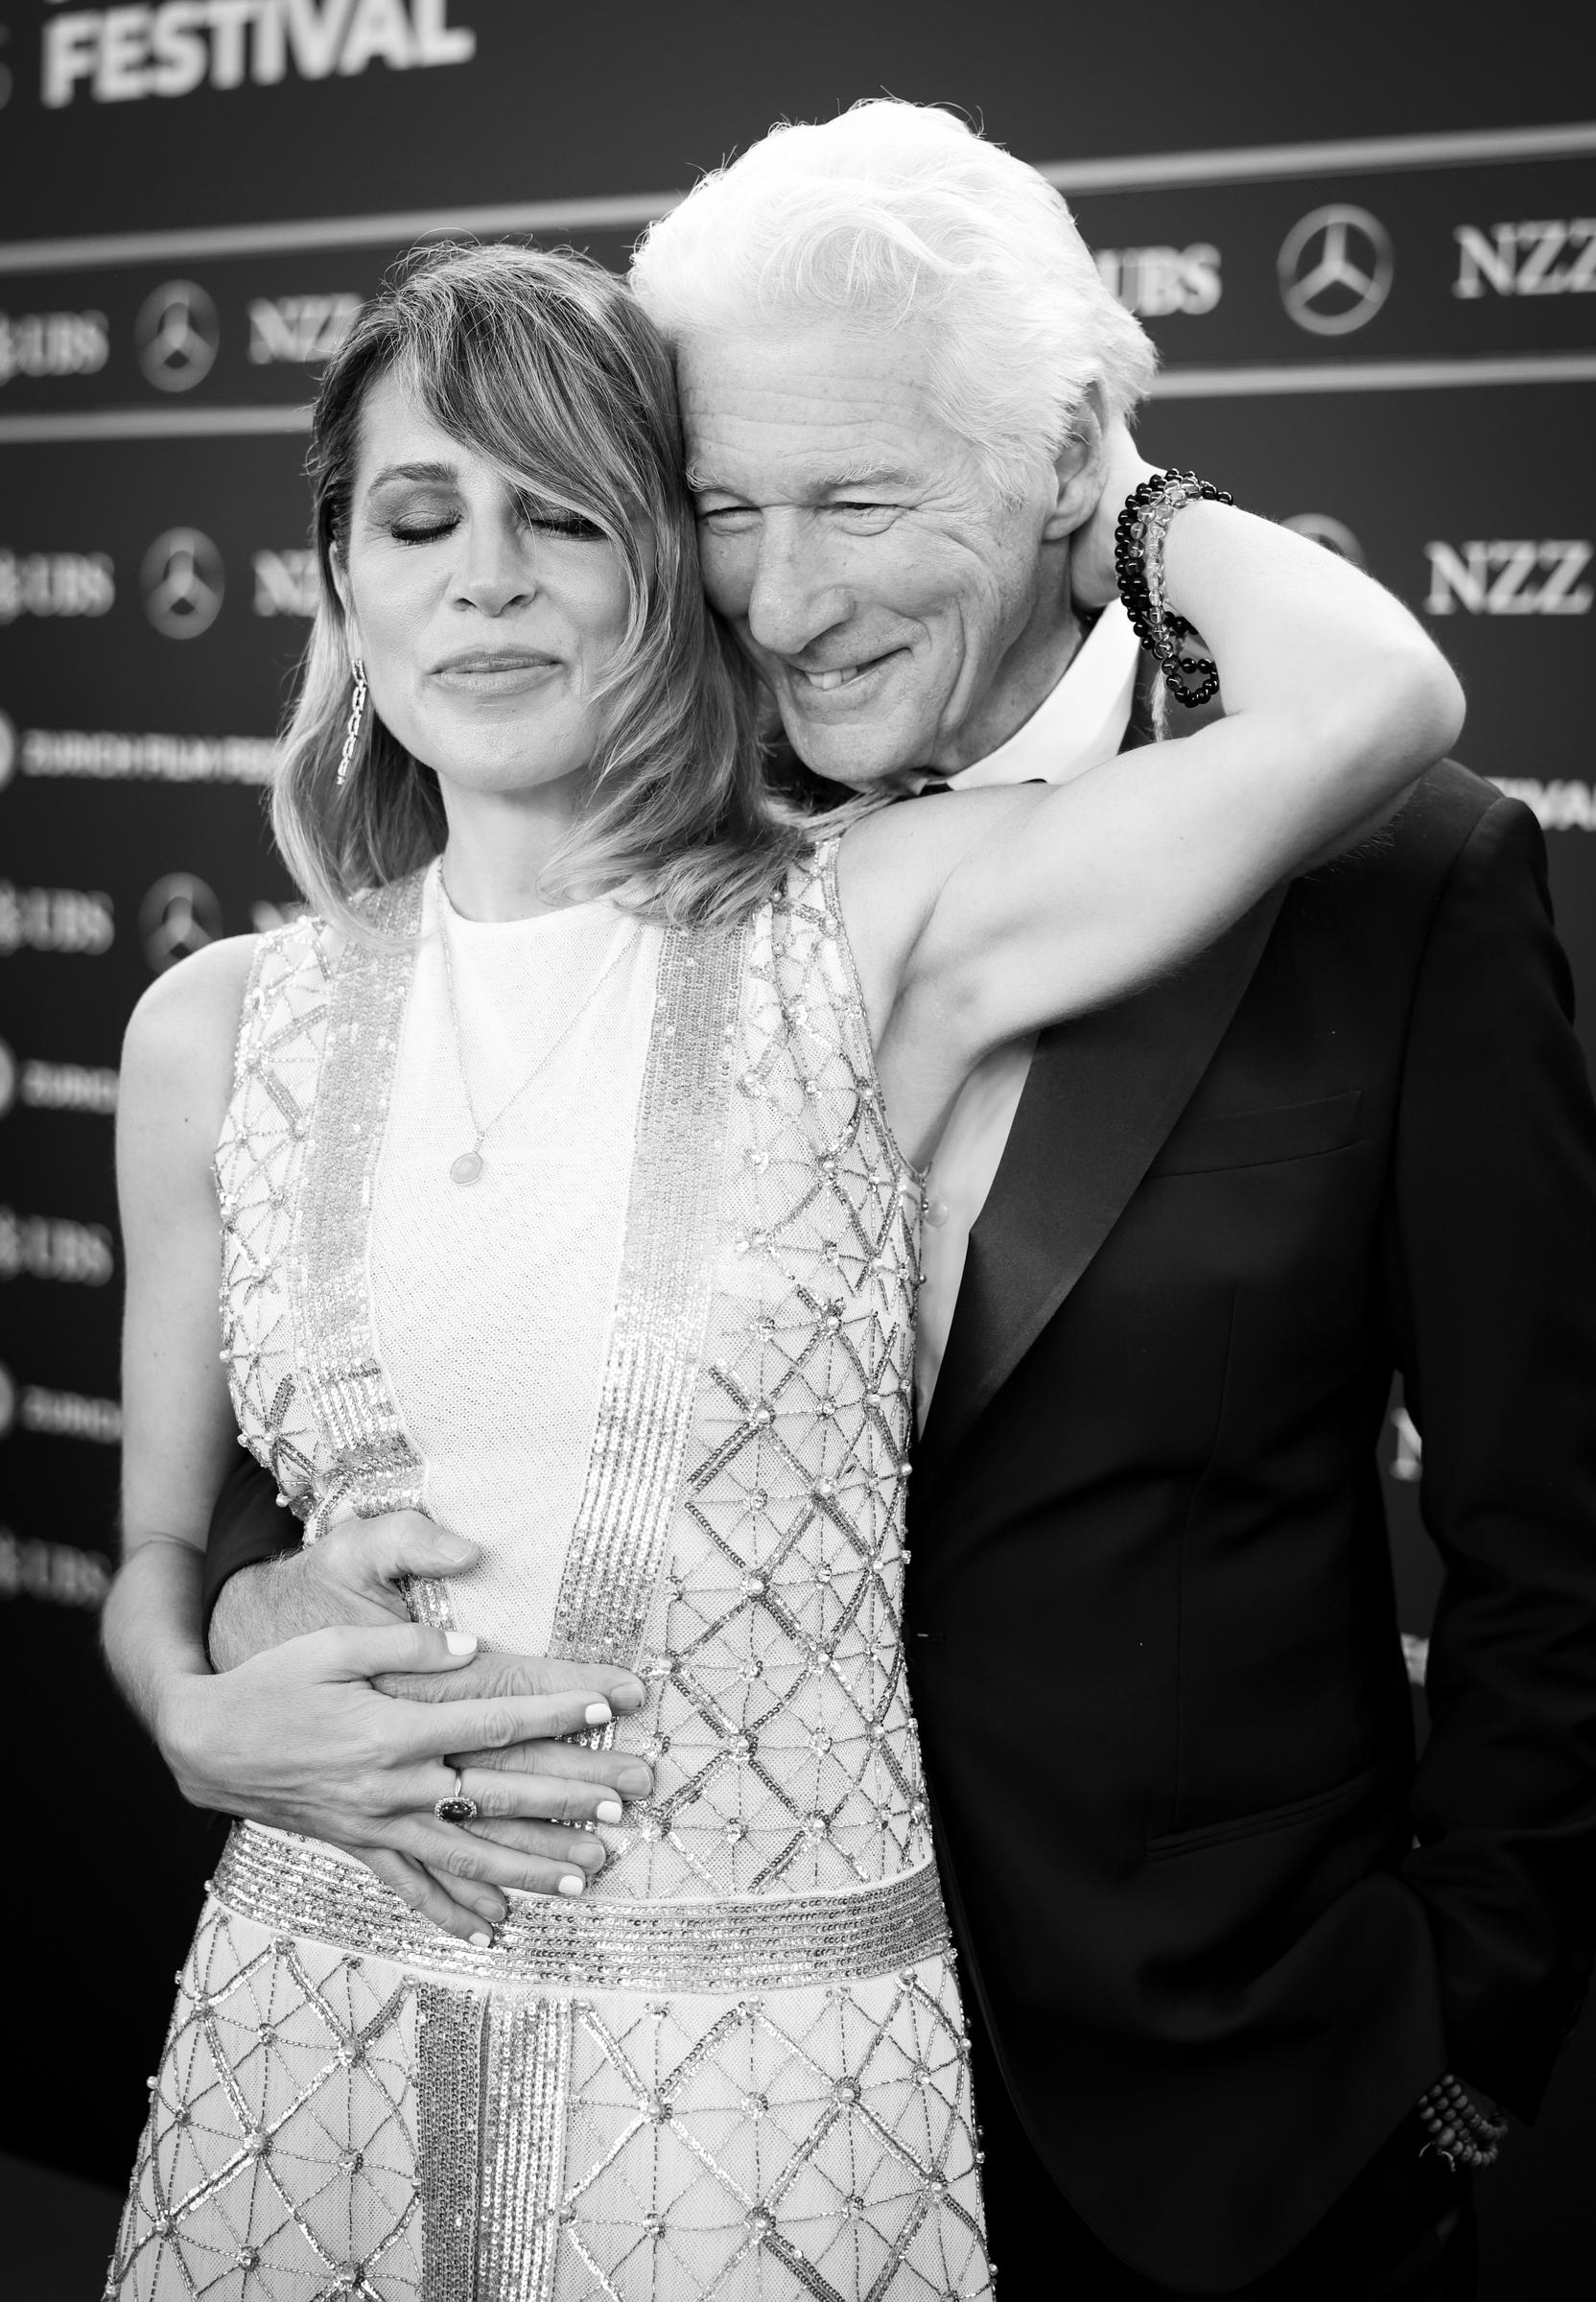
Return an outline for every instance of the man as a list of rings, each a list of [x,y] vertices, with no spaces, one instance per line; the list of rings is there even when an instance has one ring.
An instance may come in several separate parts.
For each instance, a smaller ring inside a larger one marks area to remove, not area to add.
[[[1596,1749],[1596,1133],[1531,817],[1448,765],[1362,849],[1279,892],[1179,977],[986,1066],[955,1110],[931,1175],[912,1534],[910,1664],[974,2028],[994,2253],[1008,2295],[1429,2296],[1468,2291],[1467,2188],[1432,2151],[1415,2105],[1443,2072],[1532,2117],[1591,1962]],[[709,592],[769,684],[797,756],[819,774],[876,790],[1083,773],[1153,731],[1121,611],[1106,610],[1082,645],[1071,597],[1106,598],[1104,569],[1073,563],[1068,537],[1020,566],[997,516],[1014,456],[1074,453],[1146,387],[1150,359],[1042,180],[942,115],[894,104],[773,135],[654,230],[637,259],[638,291],[675,342]],[[383,1521],[307,1557],[238,1572],[221,1592],[214,1637],[223,1660],[320,1621],[379,1618],[441,1537]],[[1431,1651],[1431,1740],[1416,1773],[1374,1453],[1396,1371],[1424,1440],[1423,1509],[1447,1568]],[[939,418],[857,343],[903,322],[908,281],[946,339]],[[217,1515],[211,1580],[284,1546],[270,1491],[245,1468]],[[951,423],[986,461],[974,507],[942,483],[933,448]],[[782,241],[784,205],[807,186],[810,242]],[[774,247],[790,272],[768,321]],[[470,1669],[432,1691],[481,1691]]]

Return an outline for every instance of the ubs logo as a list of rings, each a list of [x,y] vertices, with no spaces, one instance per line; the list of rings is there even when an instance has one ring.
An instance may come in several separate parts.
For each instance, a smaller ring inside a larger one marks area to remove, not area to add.
[[[146,958],[153,973],[157,975],[220,937],[223,926],[221,905],[212,888],[195,875],[180,872],[168,875],[150,887],[140,910],[140,928]]]
[[[1391,240],[1379,221],[1366,210],[1343,203],[1330,203],[1303,218],[1283,242],[1278,260],[1278,276],[1284,309],[1296,324],[1308,332],[1328,337],[1349,334],[1370,323],[1386,301],[1395,272]]]
[[[5,1116],[14,1103],[17,1084],[17,1069],[13,1053],[4,1041],[0,1041],[0,1117]]]
[[[180,527],[165,532],[153,543],[144,559],[141,574],[147,616],[156,630],[169,639],[185,640],[200,636],[211,626],[221,609],[225,588],[224,569],[217,548],[201,531]]]
[[[147,379],[156,389],[175,394],[192,389],[209,373],[219,348],[220,331],[215,306],[204,291],[192,282],[175,279],[155,289],[142,306],[135,324],[134,339],[138,361]]]

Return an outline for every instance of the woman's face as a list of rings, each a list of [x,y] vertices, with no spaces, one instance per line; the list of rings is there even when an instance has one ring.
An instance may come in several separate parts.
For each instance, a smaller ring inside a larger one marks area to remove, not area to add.
[[[624,636],[631,605],[622,556],[601,531],[563,511],[519,498],[495,468],[435,426],[402,375],[389,371],[366,393],[342,575],[351,651],[364,659],[375,710],[394,737],[446,784],[499,794],[552,785],[588,767],[600,732],[594,690]]]

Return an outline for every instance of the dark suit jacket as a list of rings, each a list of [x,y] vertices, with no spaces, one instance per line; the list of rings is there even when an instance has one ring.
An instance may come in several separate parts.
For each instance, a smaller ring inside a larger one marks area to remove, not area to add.
[[[1201,2290],[1238,2284],[1290,2249],[1445,2064],[1531,2115],[1590,1965],[1596,1828],[1596,1135],[1533,817],[1457,767],[1443,766],[1371,847],[1291,886],[1175,979],[1113,1011],[1044,1035],[971,1257],[911,1490],[910,1670],[963,1961],[1021,2113],[1064,2193],[1115,2253],[1152,2276]],[[1434,1727],[1417,1778],[1374,1450],[1395,1369],[1424,1437],[1423,1511],[1448,1568],[1429,1675]],[[241,1457],[214,1518],[206,1585],[295,1539],[264,1474]]]
[[[1204,2291],[1244,2283],[1297,2243],[1444,2065],[1532,2116],[1590,1968],[1596,1893],[1596,1125],[1548,903],[1541,834],[1527,810],[1449,763],[1428,776],[1393,827],[1357,855],[1292,883],[1275,918],[1247,922],[1194,969],[1112,1012],[1044,1034],[971,1256],[911,1487],[910,1674],[964,1960],[1018,2109],[1061,2189],[1112,2250],[1151,2277]],[[1432,1731],[1416,1774],[1375,1451],[1395,1370],[1423,1438],[1422,1513],[1446,1564],[1428,1673]]]

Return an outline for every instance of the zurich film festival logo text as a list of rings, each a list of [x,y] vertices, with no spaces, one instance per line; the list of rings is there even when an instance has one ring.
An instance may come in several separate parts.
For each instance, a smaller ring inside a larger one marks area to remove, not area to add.
[[[0,1040],[0,1120],[14,1107],[106,1116],[113,1116],[117,1103],[119,1076],[115,1068],[36,1059],[19,1060],[6,1042]]]
[[[361,75],[377,62],[398,71],[466,64],[476,56],[476,33],[464,24],[451,24],[449,0],[165,0],[162,5],[75,11],[46,19],[41,45],[40,101],[48,108],[61,108],[82,100],[102,104],[187,96],[207,85],[218,90]]]

